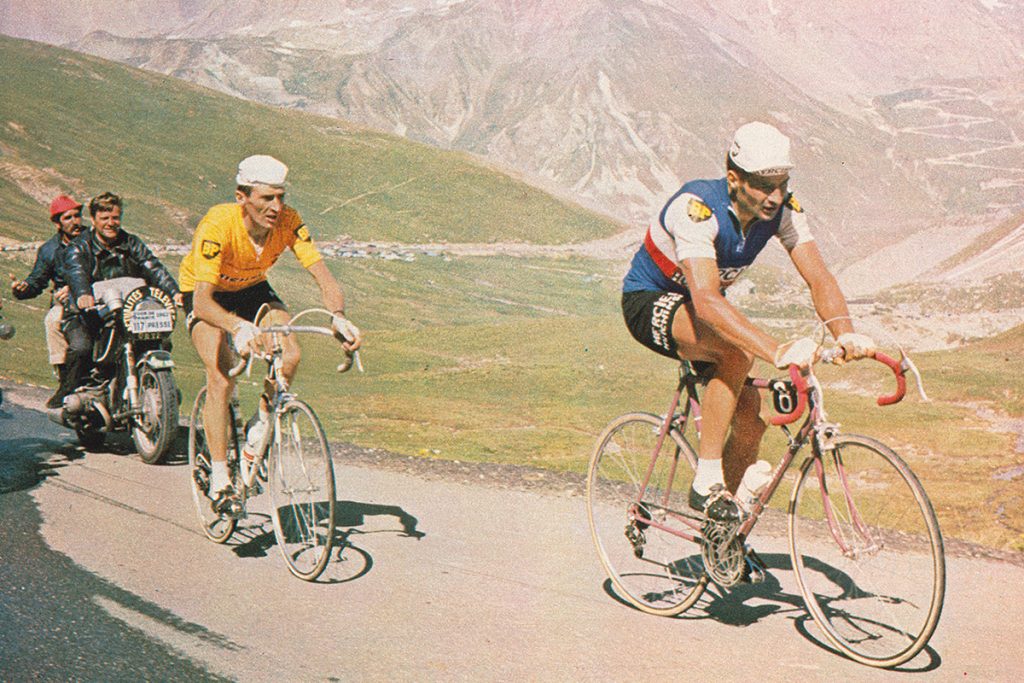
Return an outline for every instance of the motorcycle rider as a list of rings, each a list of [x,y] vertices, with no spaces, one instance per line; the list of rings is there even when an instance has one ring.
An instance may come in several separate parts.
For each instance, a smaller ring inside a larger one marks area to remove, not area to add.
[[[64,397],[75,388],[69,381],[66,362],[68,344],[60,327],[70,290],[57,266],[59,256],[70,242],[82,232],[81,218],[82,204],[67,195],[62,194],[53,199],[49,208],[51,221],[56,224],[57,233],[39,248],[32,271],[24,280],[19,280],[11,273],[11,287],[13,296],[18,299],[30,299],[39,295],[52,283],[50,308],[44,319],[49,362],[56,368],[59,380],[58,388],[46,404],[47,409],[60,407]]]
[[[137,277],[162,290],[180,307],[182,303],[182,297],[175,279],[140,238],[121,229],[122,199],[116,194],[106,192],[90,200],[89,207],[93,228],[84,232],[67,247],[60,257],[60,267],[69,287],[77,314],[69,316],[64,330],[69,342],[68,369],[73,388],[81,386],[87,378],[91,367],[93,335],[82,313],[96,306],[92,286],[95,282],[120,277]]]

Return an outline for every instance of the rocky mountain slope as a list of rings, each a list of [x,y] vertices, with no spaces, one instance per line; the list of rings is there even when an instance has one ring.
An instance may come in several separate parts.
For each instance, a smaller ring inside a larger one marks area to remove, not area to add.
[[[663,0],[579,0],[557,4],[540,0],[421,0],[323,3],[311,0],[271,0],[258,4],[204,0],[131,2],[129,9],[101,0],[0,0],[0,32],[54,41],[255,100],[338,116],[439,146],[466,150],[518,171],[541,186],[642,224],[681,179],[719,174],[729,134],[740,123],[755,118],[773,121],[797,141],[794,187],[816,223],[817,233],[830,257],[847,265],[915,235],[913,264],[894,258],[897,281],[937,265],[1024,203],[1024,95],[1016,80],[1024,70],[1024,13],[1021,4],[991,0],[942,0],[936,3],[898,3],[872,9],[823,1],[768,0],[674,3]],[[949,230],[954,242],[929,238],[938,229]],[[967,220],[975,228],[956,231]]]

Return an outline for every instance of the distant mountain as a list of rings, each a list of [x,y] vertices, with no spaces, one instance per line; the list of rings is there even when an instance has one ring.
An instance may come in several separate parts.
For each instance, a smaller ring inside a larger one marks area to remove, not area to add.
[[[1024,9],[1022,3],[993,0],[937,0],[931,3],[875,3],[869,13],[861,4],[813,0],[727,0],[679,3],[666,0],[489,0],[369,0],[329,3],[312,0],[134,2],[118,16],[122,4],[93,0],[0,0],[0,31],[49,40],[266,103],[336,116],[442,147],[477,153],[551,190],[642,224],[682,179],[720,174],[728,138],[738,124],[758,117],[776,124],[796,141],[794,187],[811,215],[819,238],[833,259],[848,263],[923,230],[979,217],[996,223],[1024,203],[1024,97],[1018,78],[1024,71]],[[949,256],[947,244],[929,245],[925,236],[916,260],[930,266]]]
[[[324,117],[278,109],[230,97],[182,81],[56,47],[0,36],[0,61],[3,65],[4,90],[0,102],[0,242],[48,238],[54,229],[46,218],[46,206],[57,193],[69,192],[80,199],[110,189],[126,198],[125,228],[157,241],[187,242],[204,211],[214,204],[233,200],[235,167],[240,159],[256,152],[276,155],[291,166],[289,197],[319,240],[357,239],[362,241],[562,244],[604,238],[621,232],[623,225],[555,198],[461,152],[446,151]]]

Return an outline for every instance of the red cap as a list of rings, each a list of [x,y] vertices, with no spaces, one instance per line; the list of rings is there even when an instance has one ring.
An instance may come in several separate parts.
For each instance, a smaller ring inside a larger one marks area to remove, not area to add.
[[[76,210],[82,208],[82,204],[77,202],[67,195],[59,195],[50,203],[50,216],[52,221],[56,221],[60,215],[69,210]]]

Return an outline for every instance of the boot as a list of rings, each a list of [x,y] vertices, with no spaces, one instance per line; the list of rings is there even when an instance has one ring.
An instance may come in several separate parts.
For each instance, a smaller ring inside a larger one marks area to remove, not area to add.
[[[59,390],[61,402],[58,406],[62,405],[64,398],[72,393],[80,387],[85,385],[89,377],[92,364],[91,354],[88,355],[69,352],[64,365],[65,373]]]
[[[73,391],[75,387],[69,385],[71,374],[68,369],[68,363],[63,363],[55,366],[57,370],[59,382],[58,387],[55,393],[46,403],[46,408],[61,408],[64,397]]]

